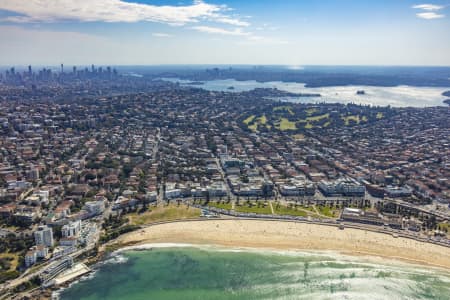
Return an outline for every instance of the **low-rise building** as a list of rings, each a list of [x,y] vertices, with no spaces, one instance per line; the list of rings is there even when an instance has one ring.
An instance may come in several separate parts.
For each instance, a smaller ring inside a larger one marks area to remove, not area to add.
[[[72,267],[73,263],[73,259],[69,256],[65,256],[60,260],[56,261],[43,270],[44,271],[39,275],[42,282],[45,287],[50,281],[52,279],[62,272]]]
[[[25,263],[26,267],[29,267],[36,263],[38,259],[48,258],[47,257],[49,253],[48,247],[47,247],[43,245],[38,245],[31,247],[27,252],[25,256]]]
[[[410,188],[406,187],[391,186],[387,186],[384,190],[385,190],[386,195],[391,198],[408,197],[409,197],[412,195],[412,191]]]
[[[88,211],[91,216],[95,216],[103,213],[105,209],[105,205],[104,201],[89,201],[91,202],[86,202],[84,208],[87,212]]]
[[[355,180],[348,178],[342,178],[334,181],[321,181],[318,186],[319,190],[326,196],[344,196],[361,197],[365,195],[366,187]]]
[[[345,208],[342,213],[341,215],[341,219],[345,221],[351,222],[362,223],[366,224],[382,226],[384,222],[382,218],[379,214],[376,213],[366,212],[360,209],[352,208]]]
[[[73,236],[72,237],[68,237],[62,238],[59,240],[59,244],[60,246],[69,247],[77,247],[78,243],[78,238]]]
[[[398,229],[402,229],[402,221],[400,216],[392,214],[387,214],[383,215],[377,212],[368,211],[364,211],[360,209],[352,208],[345,208],[341,215],[341,219],[345,221],[359,223],[374,225],[381,226],[388,226],[392,228]]]
[[[182,193],[181,189],[170,189],[165,191],[165,196],[167,199],[171,199],[178,198],[182,196],[181,191]]]

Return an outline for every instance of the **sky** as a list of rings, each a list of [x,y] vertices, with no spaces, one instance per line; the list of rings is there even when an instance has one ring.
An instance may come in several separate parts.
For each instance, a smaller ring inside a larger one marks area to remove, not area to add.
[[[291,66],[314,65],[441,65],[450,66],[450,0],[415,1],[411,0],[205,0],[182,1],[161,0],[0,0],[0,65],[6,66],[35,65],[87,65],[92,64],[100,65],[214,64],[283,65]]]

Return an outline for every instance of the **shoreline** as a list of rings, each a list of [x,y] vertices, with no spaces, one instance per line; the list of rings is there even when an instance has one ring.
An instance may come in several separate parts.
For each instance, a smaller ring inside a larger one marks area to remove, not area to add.
[[[407,84],[337,84],[313,84],[302,81],[264,80],[228,78],[212,79],[202,80],[203,84],[195,87],[208,91],[225,92],[230,92],[229,86],[235,87],[231,92],[235,93],[250,92],[260,88],[270,88],[275,87],[282,91],[290,93],[309,94],[320,94],[320,96],[312,96],[317,100],[310,103],[318,103],[325,102],[346,104],[350,102],[359,104],[385,107],[389,106],[398,108],[407,107],[421,108],[436,107],[445,107],[445,93],[448,87],[444,86],[419,85]],[[347,97],[353,97],[357,90],[368,90],[373,92],[366,93],[372,98],[360,97],[352,98],[353,101],[344,101],[335,97],[336,93],[343,94],[342,89],[354,88]],[[170,82],[178,82],[181,86],[192,87],[189,82],[193,81],[187,78],[183,78],[179,77],[171,77],[161,78],[162,80]],[[386,102],[386,96],[378,93],[380,89],[393,93],[390,96],[391,100]],[[283,89],[282,85],[300,85],[296,90]],[[240,83],[252,83],[252,89],[245,85],[243,89],[239,89]],[[413,93],[403,93],[396,90],[407,89],[413,90]],[[207,84],[212,82],[217,83],[210,86]],[[432,97],[431,103],[426,102]],[[427,93],[421,95],[422,90]],[[433,95],[428,94],[433,91]],[[302,97],[293,97],[296,98],[304,98]]]
[[[300,257],[321,257],[333,261],[355,264],[362,266],[368,266],[379,268],[383,270],[391,270],[390,267],[405,272],[409,270],[414,270],[424,264],[427,267],[419,270],[424,274],[431,272],[445,276],[450,276],[450,269],[441,266],[437,266],[415,262],[390,257],[389,259],[380,256],[364,255],[358,252],[358,255],[345,253],[329,250],[303,250],[293,249],[289,250],[277,248],[245,247],[239,247],[223,246],[207,244],[166,243],[148,243],[121,247],[100,258],[90,272],[72,279],[52,290],[47,296],[39,299],[44,300],[59,299],[66,289],[70,289],[71,286],[81,281],[88,280],[97,274],[97,268],[101,268],[102,264],[119,264],[127,261],[127,255],[123,252],[129,252],[152,251],[156,249],[167,249],[172,250],[177,248],[182,249],[192,248],[202,251],[255,254],[258,255]]]
[[[201,220],[191,219],[149,224],[144,228],[125,234],[103,245],[98,255],[82,261],[92,267],[92,272],[65,282],[51,290],[58,294],[80,280],[92,274],[102,263],[123,252],[130,251],[150,251],[157,248],[185,248],[190,247],[208,250],[238,252],[272,253],[283,255],[298,255],[302,254],[321,255],[335,258],[341,256],[348,261],[355,260],[359,262],[390,266],[421,266],[446,272],[450,272],[450,248],[438,245],[402,237],[395,238],[389,234],[354,228],[347,228],[340,230],[337,226],[287,221],[240,219],[217,219]]]
[[[410,267],[423,266],[429,269],[438,270],[442,272],[450,272],[450,270],[444,266],[429,264],[423,261],[415,261],[398,257],[376,256],[369,253],[355,252],[341,252],[333,250],[296,249],[287,249],[260,247],[222,246],[224,245],[210,244],[163,243],[147,243],[122,247],[110,253],[106,261],[115,257],[119,257],[123,252],[134,251],[138,252],[143,251],[152,251],[158,249],[181,249],[192,248],[200,250],[236,253],[244,252],[249,253],[276,255],[299,256],[309,255],[316,256],[331,257],[335,259],[341,258],[345,261],[388,266],[403,267]]]
[[[216,220],[181,221],[151,225],[145,228],[125,234],[103,246],[118,247],[113,252],[142,247],[147,244],[164,244],[202,246],[217,246],[238,249],[285,250],[290,251],[323,252],[327,251],[336,252],[346,256],[361,257],[383,258],[418,265],[442,268],[450,271],[450,248],[438,245],[402,237],[397,237],[384,233],[373,232],[368,230],[349,228],[342,230],[334,226],[294,222],[239,219],[214,219]]]

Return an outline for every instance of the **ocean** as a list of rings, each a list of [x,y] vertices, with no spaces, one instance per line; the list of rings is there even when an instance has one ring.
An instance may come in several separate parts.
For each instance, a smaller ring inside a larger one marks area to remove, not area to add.
[[[348,299],[369,300],[384,299],[450,299],[450,271],[413,265],[392,261],[346,256],[330,252],[287,252],[264,250],[240,249],[236,250],[223,248],[178,246],[156,247],[152,246],[151,250],[127,250],[119,252],[96,267],[95,272],[59,292],[60,299],[110,300],[119,299],[135,300],[152,299],[185,299],[228,299]]]

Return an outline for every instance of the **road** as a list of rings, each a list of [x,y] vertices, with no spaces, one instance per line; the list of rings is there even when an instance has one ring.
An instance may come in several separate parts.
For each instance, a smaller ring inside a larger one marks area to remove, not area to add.
[[[235,198],[234,194],[233,194],[229,185],[226,178],[227,178],[220,163],[219,158],[215,157],[216,164],[224,182],[227,190],[227,194],[230,199],[234,202]]]
[[[159,128],[157,128],[157,132],[155,145],[154,145],[152,153],[152,159],[153,163],[155,163],[157,159],[157,157],[159,150],[159,146],[161,139],[161,129]],[[164,198],[164,194],[163,183],[161,183],[159,187],[159,190],[157,196],[157,206],[160,206],[162,203],[163,205]]]

